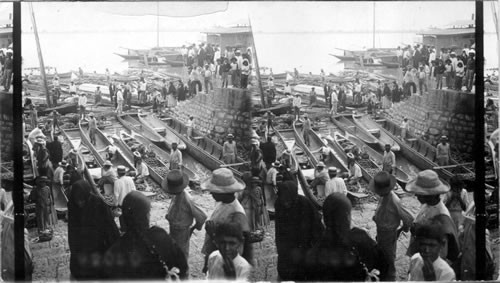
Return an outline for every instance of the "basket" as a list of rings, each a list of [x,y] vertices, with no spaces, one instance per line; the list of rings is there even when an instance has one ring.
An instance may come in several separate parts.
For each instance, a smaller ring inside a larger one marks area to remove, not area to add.
[[[248,237],[248,241],[251,243],[255,243],[263,241],[265,233],[265,231],[261,229],[257,229],[257,230],[250,232]]]

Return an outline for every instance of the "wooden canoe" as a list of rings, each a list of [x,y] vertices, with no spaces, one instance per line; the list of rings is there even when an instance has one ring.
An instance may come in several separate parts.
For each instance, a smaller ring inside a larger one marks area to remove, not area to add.
[[[332,54],[328,54],[330,55],[337,58],[342,61],[352,61],[356,60],[356,57],[352,56],[345,56]]]
[[[277,105],[267,108],[260,109],[253,111],[253,116],[262,115],[270,111],[274,114],[276,115],[280,115],[285,114],[290,112],[292,108],[290,104],[284,103],[286,104],[281,104]]]
[[[167,169],[169,168],[170,153],[166,152],[165,150],[160,148],[150,141],[149,140],[134,132],[131,132],[131,135],[121,130],[120,135],[120,140],[124,143],[128,145],[129,141],[140,144],[143,144],[147,149],[155,154],[155,158],[162,164],[157,166],[152,165],[155,171],[160,171],[161,174],[164,169],[158,169],[159,166],[162,166]],[[195,173],[187,167],[183,167],[182,169],[188,176],[190,180],[196,180],[198,179]],[[166,175],[162,177],[164,179]],[[165,172],[168,173],[168,170]]]
[[[292,159],[296,166],[296,173],[297,181],[299,188],[299,195],[301,191],[303,195],[306,196],[317,209],[321,209],[322,205],[310,189],[308,189],[308,182],[305,175],[303,170],[314,170],[313,164],[305,152],[295,141],[296,140],[294,130],[292,129],[276,129],[273,127],[274,132],[275,132],[278,139],[285,143],[286,148],[290,149],[292,153]]]
[[[351,151],[355,145],[355,144],[350,141],[338,132],[333,132],[333,139],[328,139],[329,143],[332,147],[337,149],[337,151],[343,153],[341,157],[342,160],[347,163],[348,159],[346,154]],[[368,182],[374,177],[376,173],[380,172],[382,169],[379,165],[372,160],[373,159],[367,158],[369,159],[361,159],[354,161],[359,165],[364,179]]]
[[[83,143],[89,148],[95,157],[100,166],[102,167],[107,159],[107,155],[106,150],[109,145],[113,145],[118,147],[114,157],[111,161],[114,168],[121,166],[125,166],[129,170],[135,170],[133,160],[128,159],[126,156],[118,146],[119,145],[114,145],[114,142],[111,137],[108,137],[98,129],[96,131],[96,144],[94,145],[90,142],[89,131],[83,128],[82,122],[80,122],[79,127]]]
[[[356,115],[352,114],[352,119],[354,123],[365,130],[373,136],[378,140],[382,150],[384,150],[386,144],[390,144],[392,152],[399,152],[400,148],[399,144],[382,130],[381,131],[381,126],[374,121],[367,115]]]
[[[187,137],[187,128],[183,123],[172,117],[160,118],[163,122],[164,120],[168,126],[186,145],[186,151],[194,158],[210,170],[214,170],[219,168],[224,165],[222,153],[222,146],[209,138],[203,135],[194,128],[192,133],[193,135],[192,139]],[[249,162],[246,161],[239,157],[236,157],[236,162],[238,165],[228,167],[233,173],[237,177],[241,178],[244,171],[250,171]]]
[[[122,114],[117,116],[118,121],[129,131],[133,131],[143,136],[148,139],[156,145],[166,149],[170,149],[168,144],[163,137],[153,130],[141,123],[138,119],[138,114]]]
[[[155,132],[164,137],[165,140],[169,149],[171,150],[171,144],[174,142],[178,144],[178,150],[186,150],[186,145],[168,126],[165,122],[161,120],[154,114],[138,114],[137,116],[140,123],[150,131]],[[164,132],[164,135],[160,134]]]
[[[380,142],[372,135],[364,129],[356,125],[353,121],[348,119],[345,115],[338,115],[332,118],[332,122],[338,127],[345,132],[347,132],[357,137],[367,144],[371,146],[378,147]],[[349,116],[351,115],[346,115]]]
[[[143,161],[148,166],[150,177],[160,186],[167,173],[167,165],[162,162],[162,161],[155,157],[143,156]],[[133,161],[134,157],[133,153],[132,146],[136,144],[140,144],[139,142],[134,140],[128,135],[124,137],[124,133],[123,131],[117,136],[115,135],[112,137],[114,141],[114,145],[119,148],[121,153],[129,160]]]
[[[313,163],[314,168],[321,159],[321,152],[322,148],[329,148],[326,142],[322,140],[316,132],[312,130],[309,131],[309,135],[310,145],[307,147],[303,139],[303,134],[302,125],[294,122],[293,127],[295,134],[297,143],[303,148],[310,159]],[[339,158],[339,154],[336,149],[332,148],[334,150],[329,151],[327,159],[322,161],[325,163],[326,168],[331,167],[335,167],[341,172],[346,172],[348,171],[346,162],[342,162]]]
[[[41,116],[47,115],[51,113],[51,112],[55,110],[56,111],[61,115],[63,115],[73,113],[77,113],[78,108],[77,107],[77,103],[67,103],[69,104],[64,104],[54,107],[50,108],[46,108],[38,111],[38,115]]]
[[[94,181],[100,179],[101,173],[101,166],[99,166],[97,162],[94,162],[96,158],[93,155],[89,148],[82,144],[81,136],[80,131],[78,128],[62,130],[64,129],[60,128],[59,129],[62,135],[65,139],[65,142],[69,143],[70,148],[77,150],[78,161],[78,165],[77,172],[83,174],[85,180],[91,185],[93,193],[103,200],[110,207],[114,206],[114,201],[113,197],[105,197]]]
[[[401,129],[399,125],[387,119],[374,120],[381,125],[383,130],[396,141],[399,143],[403,155],[414,163],[420,170],[431,169],[439,166],[436,162],[436,148],[422,139],[413,135],[413,134],[406,132],[407,138],[403,139],[400,138],[401,134]],[[459,175],[466,179],[474,179],[475,175],[474,171],[464,166],[457,166],[450,169],[444,169],[434,170],[447,182],[454,175]],[[450,165],[456,165],[459,163],[452,159],[450,161]]]
[[[348,133],[344,133],[343,137],[359,148],[362,153],[366,153],[373,162],[378,165],[383,163],[383,155],[377,151],[368,146],[356,137]],[[412,179],[410,176],[414,175],[409,169],[407,165],[409,162],[400,155],[396,155],[396,163],[399,165],[396,169],[396,178],[399,184],[403,187]]]

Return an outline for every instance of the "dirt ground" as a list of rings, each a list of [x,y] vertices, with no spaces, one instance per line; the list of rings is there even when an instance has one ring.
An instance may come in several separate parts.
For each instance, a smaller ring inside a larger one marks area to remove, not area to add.
[[[67,223],[60,219],[55,231],[54,238],[49,242],[36,243],[36,229],[31,229],[30,234],[32,252],[33,252],[35,268],[32,280],[40,281],[69,280],[69,248],[67,242]],[[268,229],[263,242],[254,244],[256,264],[251,277],[252,281],[272,281],[277,279],[276,265],[277,255],[274,240],[274,220]],[[203,279],[204,276],[201,271],[203,264],[203,256],[200,252],[205,236],[205,230],[194,232],[191,240],[189,264],[191,279]],[[372,219],[376,206],[376,200],[357,205],[353,210],[352,215],[353,225],[367,230],[373,238],[376,234],[376,227]],[[396,262],[398,280],[406,280],[409,260],[405,253],[408,245],[409,235],[403,235],[399,238]],[[152,202],[151,224],[164,228],[168,231],[168,223],[164,217],[170,204],[170,199],[160,199]],[[209,214],[213,211],[215,203],[210,194],[190,191],[195,201]],[[416,214],[420,205],[414,196],[407,196],[402,198],[403,203],[412,213]]]

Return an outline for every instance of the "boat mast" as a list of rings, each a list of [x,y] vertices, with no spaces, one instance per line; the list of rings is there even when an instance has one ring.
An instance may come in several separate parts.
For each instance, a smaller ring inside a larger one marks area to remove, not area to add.
[[[36,23],[33,6],[32,7],[32,2],[28,2],[31,13],[32,27],[33,25],[34,32],[37,48],[38,57],[40,66],[40,72],[42,79],[43,83],[42,83],[46,96],[46,101],[48,106],[51,107],[53,106],[51,100],[46,78],[44,63],[43,59],[39,40]]]
[[[250,17],[248,17],[249,24],[252,37],[252,44],[253,54],[255,65],[256,72],[259,88],[261,96],[261,103],[264,108],[266,105],[266,100],[264,96],[264,93],[261,80],[259,64],[258,65],[257,52],[255,46],[255,42],[253,34],[253,31],[251,23]]]
[[[373,2],[373,30],[372,34],[373,38],[373,46],[371,47],[375,48],[375,4],[377,3]]]
[[[155,46],[159,47],[159,32],[160,28],[159,21],[159,3],[157,0],[157,45]]]
[[[498,17],[495,4],[494,2],[490,2],[493,15],[493,18],[496,30],[497,38],[497,40],[500,40],[499,26]]]

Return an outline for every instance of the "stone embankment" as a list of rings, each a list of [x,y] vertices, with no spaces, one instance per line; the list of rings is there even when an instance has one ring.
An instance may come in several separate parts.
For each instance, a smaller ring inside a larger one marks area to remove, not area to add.
[[[442,90],[433,90],[423,96],[414,95],[407,100],[394,105],[392,108],[387,110],[389,118],[393,119],[396,123],[401,124],[404,117],[408,118],[411,131],[418,136],[428,135],[430,144],[436,145],[442,135],[446,135],[451,142],[454,150],[466,153],[472,153],[475,136],[474,94]]]
[[[250,96],[246,91],[239,89],[227,88],[225,89],[216,89],[208,94],[201,93],[196,95],[194,98],[180,103],[172,110],[176,118],[185,123],[191,115],[194,117],[195,129],[199,130],[202,134],[207,135],[218,143],[222,144],[228,134],[233,134],[237,142],[249,140],[251,123],[251,101]]]

